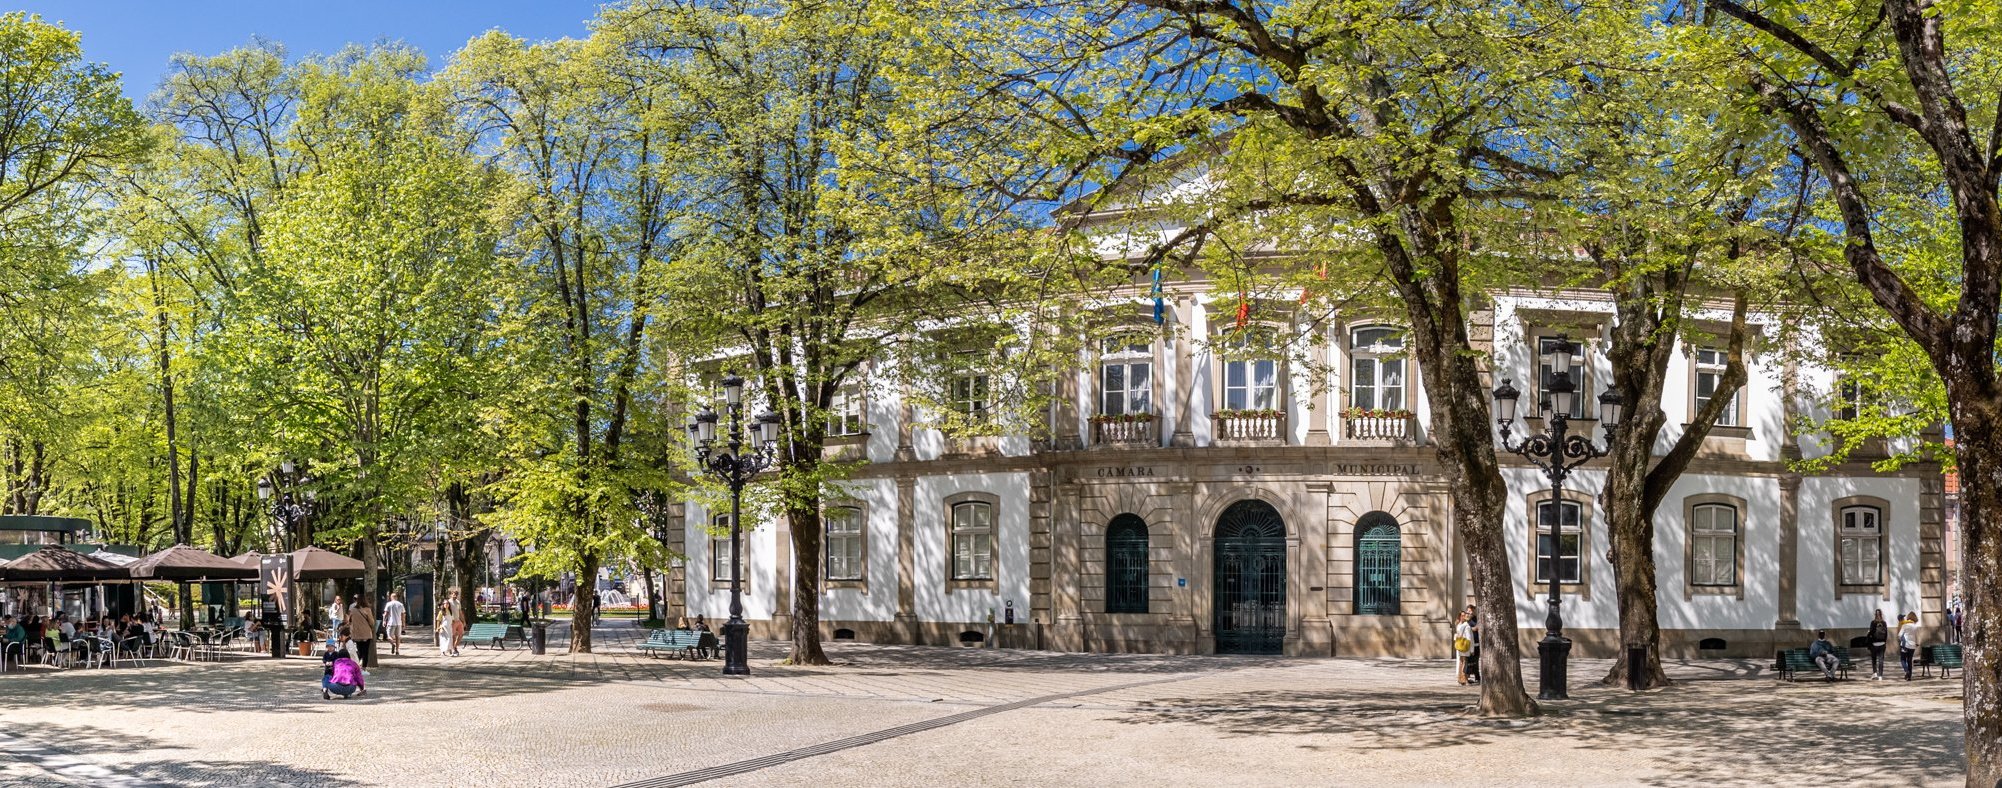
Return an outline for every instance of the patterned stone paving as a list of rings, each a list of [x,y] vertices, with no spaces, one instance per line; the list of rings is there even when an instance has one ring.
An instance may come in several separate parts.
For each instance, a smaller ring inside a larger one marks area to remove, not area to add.
[[[600,654],[531,656],[519,647],[449,658],[418,644],[372,671],[369,697],[345,702],[319,699],[315,660],[241,657],[222,664],[153,663],[110,669],[0,673],[0,785],[603,786],[671,778],[738,763],[740,770],[704,785],[1329,785],[1368,782],[1396,785],[1787,785],[1836,780],[1846,785],[1946,785],[1960,782],[1959,681],[1782,684],[1750,663],[1704,662],[1676,666],[1677,688],[1637,696],[1588,683],[1606,664],[1587,660],[1574,667],[1574,699],[1529,722],[1484,720],[1466,713],[1476,690],[1454,685],[1448,662],[1101,655],[842,644],[830,647],[834,668],[782,667],[778,644],[753,643],[753,677],[723,678],[719,662],[659,659],[637,654],[635,629],[609,625],[593,632]]]

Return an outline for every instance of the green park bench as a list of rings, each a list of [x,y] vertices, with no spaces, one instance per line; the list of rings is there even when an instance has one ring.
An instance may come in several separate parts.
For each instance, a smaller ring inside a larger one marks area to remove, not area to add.
[[[1780,666],[1781,678],[1792,681],[1799,681],[1803,672],[1813,675],[1820,675],[1821,669],[1809,655],[1810,648],[1797,648],[1781,651]],[[1847,649],[1837,646],[1834,653],[1838,660],[1837,674],[1846,680],[1847,672],[1854,666]]]
[[[694,656],[700,644],[700,637],[702,633],[682,630],[654,630],[649,635],[646,641],[638,645],[638,649],[651,655],[656,655],[664,651],[687,659]]]
[[[1963,668],[1963,647],[1958,644],[1938,644],[1921,649],[1919,664],[1926,676],[1930,677],[1930,667],[1941,667],[1943,679],[1950,676],[1951,671]]]
[[[492,622],[470,623],[464,638],[465,643],[473,645],[487,644],[494,648],[504,650],[505,646],[504,641],[508,633],[508,625]]]

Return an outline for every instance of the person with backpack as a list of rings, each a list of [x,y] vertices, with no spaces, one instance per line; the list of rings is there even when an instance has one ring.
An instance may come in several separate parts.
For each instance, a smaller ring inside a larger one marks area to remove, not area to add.
[[[1869,646],[1872,669],[1872,680],[1882,680],[1882,675],[1886,649],[1889,638],[1889,630],[1882,609],[1874,611],[1874,617],[1866,636]]]

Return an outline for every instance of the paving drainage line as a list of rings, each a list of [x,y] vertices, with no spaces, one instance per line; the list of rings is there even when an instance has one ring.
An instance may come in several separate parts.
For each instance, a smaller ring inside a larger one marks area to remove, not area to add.
[[[940,728],[983,717],[1061,700],[1152,685],[1185,681],[1210,675],[1206,672],[1109,686],[1032,698],[981,708],[742,761],[619,785],[614,788],[674,788],[757,771],[792,762]]]

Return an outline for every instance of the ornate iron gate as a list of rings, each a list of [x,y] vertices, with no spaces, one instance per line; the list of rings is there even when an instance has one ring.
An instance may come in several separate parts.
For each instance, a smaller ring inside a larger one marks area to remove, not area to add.
[[[1240,501],[1228,507],[1219,519],[1215,540],[1215,591],[1213,601],[1217,653],[1258,654],[1278,654],[1282,652],[1285,629],[1286,546],[1284,524],[1277,511],[1261,501]]]
[[[1398,525],[1393,517],[1381,512],[1373,512],[1364,516],[1357,524],[1355,552],[1355,613],[1359,615],[1395,615],[1400,612],[1401,566],[1401,539]]]

